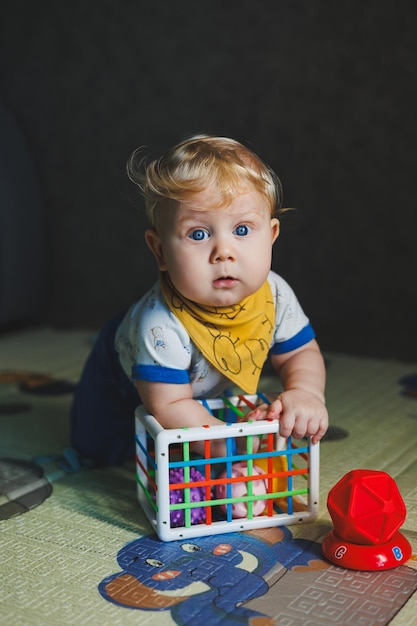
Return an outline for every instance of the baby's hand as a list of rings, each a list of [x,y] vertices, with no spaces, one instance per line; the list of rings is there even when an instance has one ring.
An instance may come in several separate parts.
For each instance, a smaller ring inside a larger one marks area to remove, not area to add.
[[[328,425],[328,413],[325,405],[318,397],[311,393],[298,389],[293,389],[282,392],[268,408],[267,414],[268,418],[278,419],[280,423],[280,435],[284,437],[293,436],[300,439],[306,436],[312,436],[312,443],[318,443],[327,431]]]

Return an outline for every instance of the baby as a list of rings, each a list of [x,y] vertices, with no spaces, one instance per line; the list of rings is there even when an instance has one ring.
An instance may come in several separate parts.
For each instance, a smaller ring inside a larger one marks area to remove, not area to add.
[[[156,260],[160,275],[159,280],[144,297],[112,321],[103,329],[87,362],[75,395],[72,411],[73,444],[80,454],[102,464],[120,463],[134,455],[134,411],[140,401],[164,428],[220,424],[197,399],[219,396],[232,384],[247,393],[256,393],[261,371],[268,354],[284,389],[269,405],[262,405],[249,414],[251,419],[279,419],[281,436],[310,437],[316,444],[326,432],[328,419],[324,396],[325,374],[323,359],[310,324],[290,286],[271,270],[272,247],[279,234],[282,189],[278,178],[256,154],[238,142],[229,138],[198,135],[183,141],[159,159],[148,163],[134,152],[128,164],[129,177],[138,185],[145,200],[150,227],[145,233],[145,239]]]

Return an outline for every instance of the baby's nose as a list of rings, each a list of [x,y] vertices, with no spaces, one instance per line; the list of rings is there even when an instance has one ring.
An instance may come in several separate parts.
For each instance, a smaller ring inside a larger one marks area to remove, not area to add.
[[[235,248],[232,241],[229,238],[224,237],[218,238],[214,244],[211,257],[213,262],[223,261],[228,260],[234,260],[236,256]]]

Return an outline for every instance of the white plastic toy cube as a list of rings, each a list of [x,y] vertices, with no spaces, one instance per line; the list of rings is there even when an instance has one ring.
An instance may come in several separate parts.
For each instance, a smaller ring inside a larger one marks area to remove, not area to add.
[[[138,499],[160,540],[164,541],[313,521],[318,515],[319,469],[319,444],[311,445],[310,440],[285,439],[279,436],[279,424],[276,420],[246,421],[236,422],[266,398],[262,395],[245,395],[202,401],[206,408],[225,423],[215,426],[164,429],[141,405],[136,411],[136,458]],[[224,442],[225,456],[213,456],[213,442]],[[204,450],[204,455],[193,452],[193,442],[203,442],[199,447]],[[258,448],[255,444],[259,438],[261,443]]]

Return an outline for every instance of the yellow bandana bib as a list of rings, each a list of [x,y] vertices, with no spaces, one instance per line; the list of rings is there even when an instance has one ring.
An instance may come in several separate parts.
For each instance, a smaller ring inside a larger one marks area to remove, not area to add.
[[[185,327],[192,340],[210,363],[246,393],[255,393],[263,365],[267,357],[274,328],[275,310],[272,292],[267,280],[255,294],[236,304],[226,307],[213,307],[199,305],[183,297],[172,284],[167,272],[162,272],[160,279],[163,294],[169,308]]]

